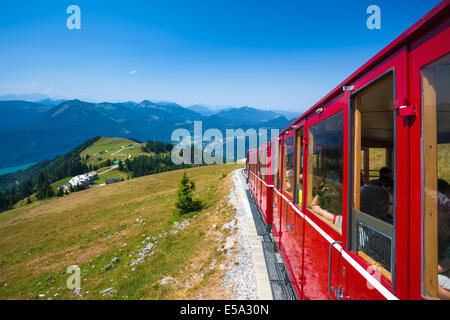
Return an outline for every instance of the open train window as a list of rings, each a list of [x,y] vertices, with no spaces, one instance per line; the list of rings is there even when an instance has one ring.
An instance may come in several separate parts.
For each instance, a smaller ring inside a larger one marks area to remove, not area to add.
[[[395,122],[394,101],[394,76],[391,72],[354,94],[351,100],[351,149],[352,155],[351,178],[351,240],[352,250],[392,282],[392,273],[394,266],[394,250],[395,192],[395,170],[392,166],[394,153]]]
[[[284,163],[283,170],[283,191],[292,197],[294,192],[294,134],[291,137],[284,140],[284,155],[283,159]]]
[[[447,55],[421,69],[422,88],[423,140],[423,201],[423,291],[425,297],[433,299],[450,299],[450,190],[450,166],[448,165],[450,156],[450,54]]]
[[[296,130],[295,139],[296,149],[295,166],[295,173],[296,177],[295,182],[295,187],[294,202],[302,206],[303,192],[303,164],[304,148],[303,144],[304,130],[303,126]]]
[[[308,166],[307,170],[308,174],[307,200],[308,209],[341,233],[342,227],[343,178],[343,135],[344,125],[343,110],[339,112],[323,120],[309,128]]]

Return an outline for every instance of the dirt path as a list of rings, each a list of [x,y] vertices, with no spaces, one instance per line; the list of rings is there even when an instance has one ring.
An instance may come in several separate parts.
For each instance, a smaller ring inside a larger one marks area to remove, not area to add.
[[[99,175],[105,174],[106,173],[119,167],[118,165],[113,165],[115,166],[109,167],[111,168],[103,172],[98,174]]]

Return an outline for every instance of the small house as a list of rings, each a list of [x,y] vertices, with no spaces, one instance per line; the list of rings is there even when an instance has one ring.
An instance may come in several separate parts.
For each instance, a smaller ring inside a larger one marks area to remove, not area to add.
[[[121,178],[109,178],[111,179],[106,179],[106,184],[110,184],[120,182],[121,180]]]

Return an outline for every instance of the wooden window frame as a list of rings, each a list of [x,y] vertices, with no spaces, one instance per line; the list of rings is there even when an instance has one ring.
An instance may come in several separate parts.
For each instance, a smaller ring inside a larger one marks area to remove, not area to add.
[[[423,167],[422,172],[423,186],[422,190],[423,204],[423,238],[422,242],[423,246],[423,293],[426,298],[431,299],[439,299],[439,288],[437,267],[439,262],[438,249],[438,226],[439,220],[437,192],[438,192],[438,152],[437,103],[436,81],[434,72],[435,68],[430,68],[441,60],[450,58],[450,53],[440,57],[423,66],[420,71],[422,102],[422,140],[423,138],[422,151]]]

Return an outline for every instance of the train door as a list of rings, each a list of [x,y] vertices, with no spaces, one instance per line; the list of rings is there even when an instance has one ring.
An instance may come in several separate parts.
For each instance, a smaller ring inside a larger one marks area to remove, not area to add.
[[[282,160],[282,144],[281,140],[276,140],[273,147],[273,151],[274,174],[273,203],[273,217],[272,232],[274,236],[278,246],[280,246],[281,224],[281,184],[282,176],[281,178]]]
[[[302,300],[303,252],[303,240],[304,242],[303,232],[304,224],[301,209],[298,205],[302,200],[298,201],[298,196],[302,197],[302,184],[298,184],[302,179],[303,164],[301,163],[303,151],[303,146],[304,126],[297,125],[297,129],[286,132],[284,137],[283,168],[282,174],[284,179],[283,188],[283,202],[281,218],[281,227],[282,233],[281,242],[284,249],[284,258],[295,290],[298,298]]]
[[[281,187],[280,212],[280,232],[281,230],[280,249],[284,257],[286,258],[286,245],[288,244],[287,237],[288,237],[287,233],[290,228],[287,224],[287,216],[289,213],[289,203],[293,202],[294,186],[294,131],[289,131],[284,133],[282,140],[282,165],[280,173],[281,181]],[[289,265],[288,260],[287,263]]]
[[[416,108],[417,115],[411,126],[411,236],[411,269],[410,273],[411,293],[409,299],[450,299],[450,167],[449,163],[450,155],[450,21],[448,17],[441,25],[411,45],[411,106]]]
[[[257,157],[256,172],[255,187],[256,185],[256,199],[255,199],[258,206],[259,208],[260,206],[261,188],[261,184],[260,180],[261,174],[260,170],[261,162],[260,148],[259,146],[256,150]]]
[[[252,150],[251,151],[251,158],[250,156],[251,170],[252,174],[251,175],[251,186],[252,194],[256,202],[256,181],[257,181],[256,177],[257,169],[256,171],[257,162],[256,149]]]
[[[266,155],[265,153],[267,163],[266,164],[266,174],[265,178],[266,186],[265,185],[266,191],[266,197],[265,204],[266,210],[265,215],[269,230],[270,230],[271,226],[273,223],[273,178],[272,171],[273,173],[272,156],[272,144],[270,141],[266,146]]]
[[[258,181],[259,195],[258,204],[261,211],[262,212],[263,192],[264,186],[263,182],[262,182],[264,178],[263,175],[264,153],[264,146],[260,146],[258,150],[259,154],[258,153],[259,167],[258,177],[259,177]]]
[[[344,180],[344,107],[343,98],[340,100],[334,101],[320,109],[307,119],[307,129],[305,134],[307,138],[306,167],[306,193],[304,197],[304,228],[303,298],[317,300],[330,299],[329,290],[330,285],[337,288],[339,283],[343,287],[344,280],[340,273],[343,263],[338,250],[330,250],[335,241],[342,241],[343,220]]]
[[[249,169],[248,174],[249,187],[252,195],[254,195],[253,188],[253,154],[252,150],[249,150],[248,153],[248,160],[249,166],[248,164]]]
[[[267,188],[267,176],[268,178],[267,171],[267,144],[265,144],[261,146],[261,177],[262,181],[261,184],[261,188],[260,207],[262,215],[267,224],[268,223],[267,216],[267,199],[268,195]]]
[[[350,299],[387,299],[408,298],[409,257],[409,173],[410,119],[403,111],[408,95],[407,48],[400,49],[382,64],[355,84],[355,89],[349,98],[349,143],[350,147],[349,166],[347,234],[346,249],[352,258],[347,261],[348,288],[343,297]]]

